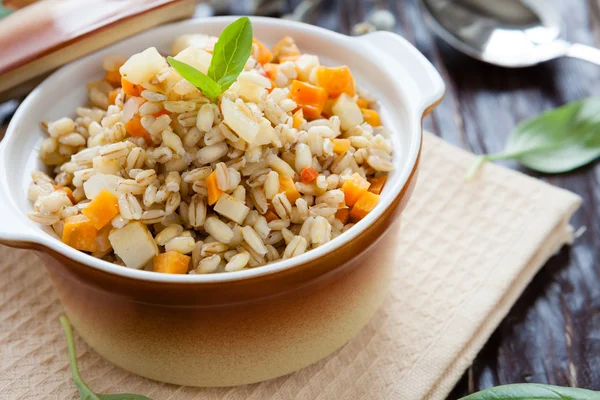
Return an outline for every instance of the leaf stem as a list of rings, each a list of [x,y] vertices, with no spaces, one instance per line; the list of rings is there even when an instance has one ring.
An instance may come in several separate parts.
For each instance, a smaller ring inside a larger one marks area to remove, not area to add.
[[[73,379],[83,398],[94,400],[101,400],[87,385],[83,380],[81,376],[78,368],[76,352],[72,329],[66,316],[62,315],[59,319],[64,331],[67,342],[70,367]],[[84,393],[87,397],[83,397]]]
[[[472,181],[474,177],[482,165],[488,160],[487,156],[479,156],[467,172],[467,173],[464,178],[466,182],[468,182]]]

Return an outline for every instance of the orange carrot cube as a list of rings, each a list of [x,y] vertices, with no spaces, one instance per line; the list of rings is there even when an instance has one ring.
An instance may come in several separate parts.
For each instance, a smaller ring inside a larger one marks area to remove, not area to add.
[[[121,78],[121,85],[124,93],[131,96],[140,96],[141,92],[145,89],[140,85],[134,84],[124,78]]]
[[[378,195],[382,193],[381,192],[387,180],[387,175],[380,175],[369,179],[370,184],[371,184],[368,190],[370,192]]]
[[[346,205],[351,207],[355,204],[362,195],[362,194],[366,192],[370,185],[370,183],[359,175],[358,173],[354,173],[351,177],[344,182],[341,189],[344,192]]]
[[[84,215],[80,214],[66,218],[64,226],[62,238],[62,242],[78,250],[92,252],[97,250],[96,238],[99,231],[94,226],[93,222]]]
[[[349,218],[349,214],[350,210],[347,208],[340,208],[335,214],[335,218],[339,220],[344,224],[345,224],[348,222]]]
[[[114,86],[121,86],[121,75],[118,69],[117,70],[111,71],[107,71],[106,73],[105,80]]]
[[[172,274],[185,274],[188,272],[188,268],[191,258],[191,257],[182,254],[175,251],[167,251],[167,252],[159,254],[154,257],[153,264],[153,271],[156,272]]]
[[[253,43],[257,45],[258,49],[258,53],[256,59],[260,64],[264,64],[268,63],[272,60],[273,56],[273,55],[267,46],[266,47],[263,43],[256,39],[253,39]]]
[[[378,112],[374,110],[361,108],[361,110],[365,121],[374,127],[381,126],[380,118]]]
[[[334,68],[324,67],[322,66],[317,68],[316,75],[318,85],[326,90],[329,96],[334,98],[345,92],[350,96],[355,96],[355,84],[349,68],[345,66]]]
[[[334,139],[332,140],[333,144],[333,151],[337,154],[341,154],[345,153],[350,150],[350,140],[348,139]]]
[[[365,100],[360,98],[356,100],[356,102],[359,107],[359,108],[364,109],[362,108],[367,109],[369,107],[369,103]]]
[[[284,193],[292,205],[294,205],[296,200],[301,197],[301,196],[296,187],[292,177],[282,177],[280,174],[279,178],[280,188],[280,192]]]
[[[356,202],[352,208],[350,212],[350,216],[353,220],[357,221],[363,218],[371,211],[375,208],[379,201],[379,195],[366,191],[365,191]]]
[[[324,108],[328,98],[328,95],[325,89],[303,82],[297,80],[293,80],[290,91],[290,98],[296,102],[298,106],[302,108],[304,116],[310,118],[318,118],[321,114]]]
[[[292,115],[293,121],[293,128],[299,129],[306,121],[304,118],[302,108],[300,108]]]
[[[116,196],[106,190],[102,190],[91,202],[88,206],[83,209],[82,212],[94,225],[96,229],[100,230],[106,225],[119,213],[118,200]]]
[[[68,187],[66,187],[54,185],[54,189],[64,191],[67,195],[67,196],[73,205],[74,204],[76,203],[72,190]]]
[[[153,143],[150,134],[146,130],[141,123],[141,116],[137,115],[125,124],[125,128],[128,133],[133,137],[140,137],[144,138],[147,144],[150,145]]]
[[[307,183],[308,184],[312,182],[317,179],[318,175],[319,175],[316,169],[312,166],[308,166],[303,169],[300,174],[301,179],[303,183]]]
[[[213,171],[206,179],[206,183],[208,194],[208,204],[211,205],[215,204],[219,198],[224,192],[218,188],[216,171]]]

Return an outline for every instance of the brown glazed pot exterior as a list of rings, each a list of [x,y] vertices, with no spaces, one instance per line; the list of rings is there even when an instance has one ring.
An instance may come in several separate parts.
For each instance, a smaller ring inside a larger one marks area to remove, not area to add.
[[[407,183],[388,210],[359,236],[332,252],[316,260],[279,272],[243,280],[215,283],[174,283],[145,281],[118,276],[83,265],[47,249],[39,249],[70,320],[83,339],[100,354],[120,367],[145,377],[174,384],[193,386],[229,386],[258,382],[287,374],[319,361],[345,344],[366,324],[383,301],[395,265],[395,235],[385,235],[406,205],[415,183],[418,164],[418,159]]]

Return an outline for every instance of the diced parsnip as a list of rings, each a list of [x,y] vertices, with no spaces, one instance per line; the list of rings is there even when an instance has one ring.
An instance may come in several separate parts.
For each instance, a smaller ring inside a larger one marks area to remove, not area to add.
[[[370,212],[375,208],[379,201],[379,195],[366,191],[365,191],[356,202],[352,208],[350,212],[350,216],[355,222],[363,218]]]
[[[361,108],[361,111],[363,115],[365,122],[369,123],[370,125],[374,127],[381,126],[380,118],[378,112],[374,110],[369,109]]]
[[[379,195],[383,189],[384,186],[387,180],[387,175],[380,175],[369,179],[369,183],[371,184],[368,190],[368,191]]]
[[[273,58],[273,54],[271,52],[268,47],[258,40],[257,39],[253,39],[253,43],[256,44],[256,45],[258,49],[258,53],[255,58],[261,64],[269,63],[272,59]]]
[[[219,198],[214,207],[214,211],[227,218],[239,224],[242,224],[248,214],[250,210],[247,206],[235,198],[229,195],[224,193]]]
[[[136,115],[130,120],[125,124],[125,128],[129,135],[133,137],[141,137],[145,140],[148,145],[152,145],[152,140],[150,135],[143,126],[141,122],[141,115]]]
[[[347,208],[340,208],[335,214],[335,218],[339,220],[344,224],[345,224],[348,222],[349,218],[349,214],[350,210]]]
[[[104,174],[114,174],[118,173],[121,169],[121,164],[119,159],[113,159],[107,160],[100,156],[96,156],[92,161],[94,170],[99,173]]]
[[[127,267],[137,269],[141,268],[158,254],[158,247],[147,227],[142,223],[138,221],[133,221],[119,229],[112,229],[109,235],[109,240],[114,250],[115,254],[121,258]]]
[[[218,187],[217,180],[217,172],[215,169],[206,179],[206,185],[208,193],[208,201],[209,205],[214,205],[224,192]]]
[[[345,93],[342,93],[335,102],[332,107],[332,112],[340,118],[341,127],[343,130],[347,130],[364,122],[363,114],[353,98]]]
[[[82,211],[83,214],[91,220],[95,228],[99,230],[109,223],[119,212],[118,199],[115,195],[103,189]]]
[[[140,84],[148,81],[166,65],[166,61],[154,47],[150,47],[142,52],[133,55],[120,67],[119,71],[122,77],[134,84]]]
[[[123,92],[128,95],[136,97],[139,96],[144,89],[141,85],[134,84],[126,79],[125,78],[121,78],[121,84]]]
[[[178,54],[185,49],[189,47],[194,47],[202,49],[208,45],[210,41],[210,36],[203,34],[184,34],[186,35],[181,35],[175,38],[172,45],[171,54],[175,55]]]
[[[353,96],[355,95],[355,83],[349,68],[347,66],[343,66],[334,68],[324,67],[322,66],[317,68],[316,74],[318,85],[326,90],[330,97],[336,97],[343,93]]]
[[[338,154],[342,154],[345,153],[350,150],[350,140],[348,139],[334,139],[332,140],[333,144],[333,149],[334,153]]]
[[[301,197],[300,193],[298,191],[292,178],[288,176],[289,177],[284,177],[280,176],[279,178],[280,188],[280,192],[285,194],[288,199],[292,205],[295,204],[296,200]]]
[[[293,121],[293,128],[298,129],[307,121],[304,119],[303,112],[302,108],[300,108],[292,115]]]
[[[250,144],[253,143],[259,130],[259,125],[242,111],[236,104],[227,98],[223,98],[221,102],[221,108],[225,123],[240,137]]]
[[[92,199],[96,197],[102,190],[106,190],[116,196],[119,194],[118,185],[120,178],[115,175],[99,174],[95,174],[88,179],[83,185],[85,195],[87,199]]]
[[[68,217],[65,221],[63,229],[62,242],[78,250],[92,252],[97,250],[96,238],[99,231],[94,226],[93,222],[84,215],[79,214],[74,216]]]
[[[370,183],[359,175],[358,173],[355,173],[345,180],[341,188],[344,193],[345,198],[345,202],[347,206],[353,206],[363,194],[369,189]]]
[[[99,231],[96,237],[96,251],[102,252],[106,252],[112,248],[112,246],[109,240],[109,234],[112,229],[112,225],[108,224]]]
[[[308,184],[313,182],[318,176],[319,175],[316,169],[312,166],[308,166],[302,170],[300,174],[302,182]]]
[[[318,118],[321,114],[324,108],[328,98],[327,92],[322,88],[297,80],[293,80],[290,91],[290,98],[296,102],[303,110],[304,116],[310,118]],[[360,109],[358,109],[358,110],[360,114]]]
[[[212,59],[212,55],[204,50],[200,48],[196,47],[187,47],[178,53],[174,58],[193,67],[203,73],[207,74]]]
[[[263,87],[250,83],[239,80],[233,84],[230,89],[235,93],[239,95],[244,101],[258,103],[264,98],[267,93],[267,89]]]
[[[259,131],[253,143],[251,144],[255,147],[256,146],[271,144],[270,143],[278,136],[270,121],[263,117],[259,125]]]
[[[187,274],[189,264],[192,257],[187,256],[175,251],[167,251],[167,252],[159,254],[154,257],[153,266],[153,271],[156,272],[174,274]]]
[[[302,54],[295,62],[299,80],[303,81],[308,82],[310,77],[311,72],[320,65],[319,63],[319,59],[317,56],[308,54]]]
[[[271,154],[268,159],[269,165],[272,169],[276,171],[280,176],[285,177],[294,177],[295,173],[294,169],[285,161],[273,154]]]

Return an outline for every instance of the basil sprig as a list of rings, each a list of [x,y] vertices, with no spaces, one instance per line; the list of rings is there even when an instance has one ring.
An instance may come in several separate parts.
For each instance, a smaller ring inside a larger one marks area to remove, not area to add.
[[[597,392],[585,389],[562,387],[550,385],[538,384],[513,384],[509,385],[499,386],[484,390],[459,399],[460,400],[600,400],[600,392]]]
[[[78,389],[80,394],[80,400],[153,400],[148,397],[142,395],[125,393],[121,394],[97,394],[92,391],[82,378],[78,367],[75,347],[72,329],[68,320],[65,316],[61,316],[60,321],[67,341],[69,357],[70,367],[74,382]]]
[[[172,57],[167,58],[170,65],[185,79],[198,88],[208,97],[214,102],[216,102],[217,97],[232,85],[243,70],[245,65],[251,54],[252,46],[252,28],[251,23],[248,17],[242,17],[229,25],[224,29],[215,45],[209,69],[207,75],[187,64],[177,60]]]
[[[567,172],[587,164],[600,157],[600,97],[593,97],[565,105],[520,123],[509,137],[504,151],[500,153],[481,156],[477,162],[468,173],[466,179],[470,180],[484,162],[505,159],[512,159],[535,171],[546,173],[558,173]]]

